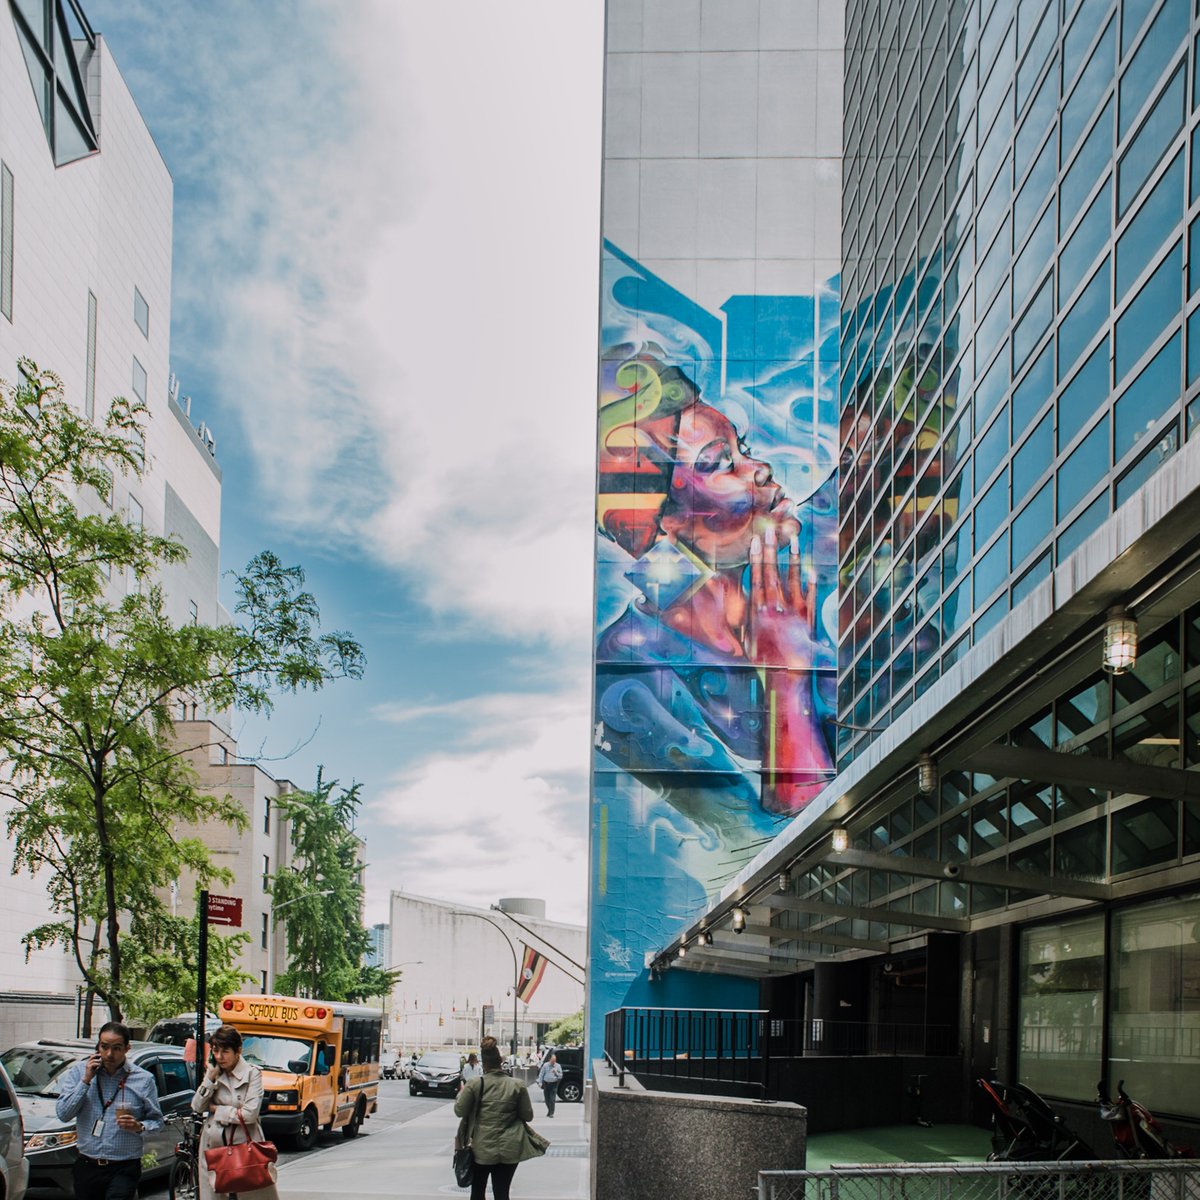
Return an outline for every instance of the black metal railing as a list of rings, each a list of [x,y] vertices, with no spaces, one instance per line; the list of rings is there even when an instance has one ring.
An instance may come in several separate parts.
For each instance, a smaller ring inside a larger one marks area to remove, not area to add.
[[[931,1056],[940,1057],[957,1055],[960,1049],[957,1026],[943,1025],[815,1019],[803,1020],[774,1020],[770,1022],[771,1053],[775,1057]]]
[[[762,1010],[733,1010],[650,1008],[624,1008],[605,1014],[605,1058],[623,1086],[626,1069],[641,1079],[650,1078],[731,1085],[766,1096],[770,1077],[770,1040],[766,1035],[768,1013]]]

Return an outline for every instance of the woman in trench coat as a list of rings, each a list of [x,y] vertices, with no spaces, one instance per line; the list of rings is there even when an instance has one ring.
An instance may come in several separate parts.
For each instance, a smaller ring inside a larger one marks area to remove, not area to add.
[[[246,1141],[245,1123],[251,1140],[263,1140],[260,1111],[263,1095],[261,1071],[241,1057],[242,1039],[240,1033],[230,1025],[221,1025],[212,1035],[210,1042],[214,1059],[192,1101],[192,1110],[206,1115],[199,1146],[199,1200],[223,1200],[223,1194],[214,1192],[213,1174],[205,1169],[204,1151],[221,1145],[228,1129],[230,1142]],[[273,1184],[266,1188],[237,1194],[241,1200],[279,1200],[277,1187]]]

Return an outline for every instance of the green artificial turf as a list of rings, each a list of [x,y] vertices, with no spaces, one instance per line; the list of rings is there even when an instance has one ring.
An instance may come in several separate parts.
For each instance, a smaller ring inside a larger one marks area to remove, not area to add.
[[[817,1134],[808,1138],[806,1170],[827,1170],[831,1164],[872,1164],[894,1162],[983,1162],[991,1148],[988,1131],[969,1125],[948,1125],[925,1128],[910,1124]]]

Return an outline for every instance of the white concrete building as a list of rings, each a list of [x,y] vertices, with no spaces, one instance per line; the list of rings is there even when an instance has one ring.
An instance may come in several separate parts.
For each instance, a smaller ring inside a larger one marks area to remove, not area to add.
[[[177,396],[169,365],[173,181],[103,39],[92,31],[78,5],[60,0],[13,0],[0,15],[0,377],[15,381],[18,357],[25,356],[61,375],[68,400],[87,412],[101,412],[114,395],[140,396],[148,405],[147,470],[141,481],[117,479],[112,506],[150,529],[172,533],[189,546],[189,561],[163,572],[170,616],[175,620],[219,621],[218,579],[221,479],[210,434],[194,425]],[[74,1032],[78,976],[69,957],[58,950],[34,953],[27,963],[21,937],[47,918],[45,887],[40,881],[10,874],[10,847],[0,843],[0,875],[5,881],[0,917],[0,1046],[34,1033]],[[113,577],[112,588],[118,596],[129,581]]]
[[[546,919],[544,901],[517,899],[499,901],[505,911],[484,909],[392,891],[390,901],[391,959],[385,966],[403,965],[403,977],[392,992],[385,1025],[385,1043],[406,1052],[442,1046],[477,1047],[482,1034],[494,1035],[506,1047],[511,1040],[514,1020],[513,986],[526,945],[545,955],[550,962],[528,1005],[517,999],[516,1020],[520,1049],[538,1044],[549,1025],[582,1009],[585,928]]]

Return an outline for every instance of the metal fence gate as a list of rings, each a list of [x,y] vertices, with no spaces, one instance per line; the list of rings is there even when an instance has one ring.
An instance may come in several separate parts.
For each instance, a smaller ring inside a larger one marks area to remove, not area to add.
[[[1167,1162],[1115,1161],[1052,1163],[898,1164],[836,1167],[825,1171],[761,1171],[758,1176],[758,1200],[1200,1200],[1200,1160],[1176,1160]]]

